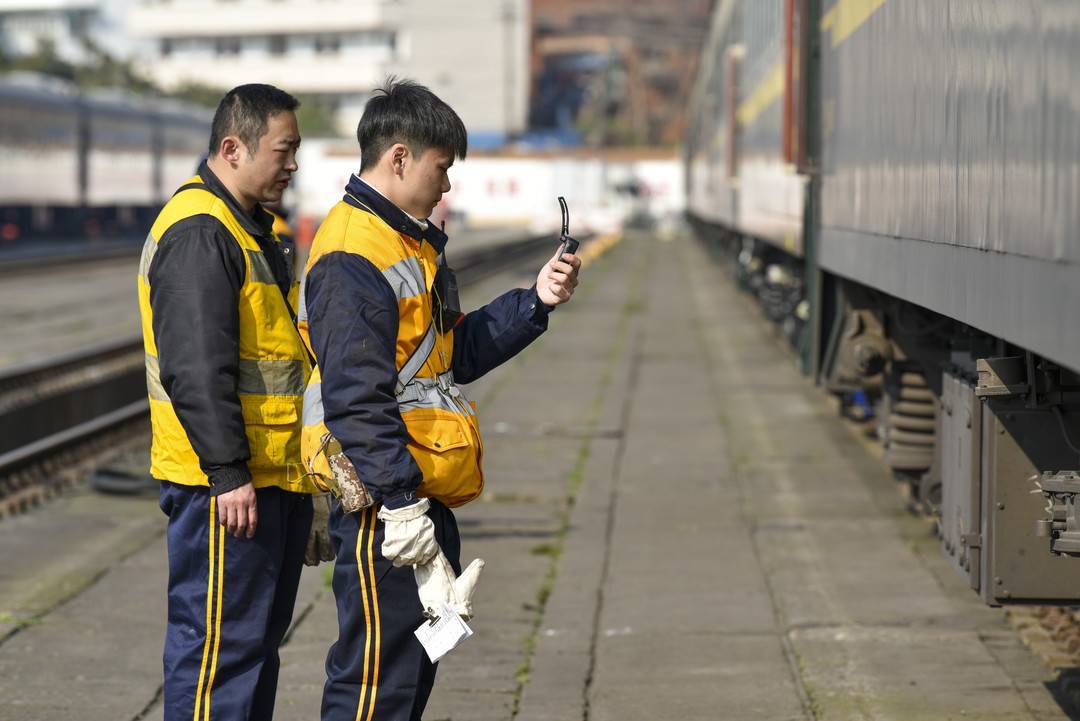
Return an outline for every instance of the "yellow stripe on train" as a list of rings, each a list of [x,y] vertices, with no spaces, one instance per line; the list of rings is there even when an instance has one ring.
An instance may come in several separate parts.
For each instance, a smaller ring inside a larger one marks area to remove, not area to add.
[[[831,31],[831,44],[834,49],[842,43],[860,27],[878,10],[885,4],[888,0],[839,0],[836,4],[822,16],[819,27],[822,32]]]

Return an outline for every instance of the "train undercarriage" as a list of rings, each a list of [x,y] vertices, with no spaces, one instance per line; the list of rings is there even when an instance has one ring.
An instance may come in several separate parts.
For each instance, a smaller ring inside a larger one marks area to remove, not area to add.
[[[838,398],[841,412],[872,427],[882,445],[882,460],[900,484],[912,507],[935,518],[943,552],[987,604],[1048,603],[1076,604],[1080,599],[1069,556],[1080,556],[1080,376],[1066,367],[943,315],[826,271],[819,271],[819,313],[811,314],[804,260],[769,244],[708,223],[692,222],[698,234],[733,270],[741,286],[758,300],[763,311],[796,352],[810,356],[809,368],[819,385]]]

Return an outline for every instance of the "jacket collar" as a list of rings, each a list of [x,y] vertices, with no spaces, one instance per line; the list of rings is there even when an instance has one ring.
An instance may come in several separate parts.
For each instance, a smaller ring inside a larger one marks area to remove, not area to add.
[[[255,205],[253,214],[249,214],[234,198],[222,182],[208,166],[207,162],[203,160],[198,169],[197,173],[210,192],[224,201],[232,214],[246,231],[255,237],[272,236],[273,217],[258,204]]]
[[[447,236],[432,223],[428,221],[426,230],[406,213],[366,182],[353,173],[347,186],[343,200],[351,206],[369,212],[378,217],[393,229],[418,241],[426,241],[440,254],[444,252]]]

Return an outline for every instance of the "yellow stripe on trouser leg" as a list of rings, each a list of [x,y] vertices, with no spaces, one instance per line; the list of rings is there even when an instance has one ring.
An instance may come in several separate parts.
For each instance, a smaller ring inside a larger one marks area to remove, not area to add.
[[[364,627],[367,631],[367,637],[365,638],[363,672],[356,716],[357,721],[370,719],[373,710],[375,687],[369,680],[372,667],[371,658],[371,649],[372,605],[369,599],[369,589],[364,567],[364,556],[363,551],[365,536],[369,536],[367,545],[370,553],[370,536],[373,536],[374,516],[374,507],[362,511],[355,552],[361,595],[364,611]],[[375,662],[377,666],[378,658],[376,654]]]
[[[206,689],[206,700],[204,705],[206,721],[210,721],[210,696],[215,678],[220,646],[222,614],[224,558],[225,544],[225,528],[218,524],[218,541],[217,588],[215,610],[214,646],[208,683]]]
[[[366,721],[371,721],[374,711],[379,679],[381,646],[381,628],[379,607],[374,568],[373,551],[373,542],[375,535],[376,514],[375,507],[368,508],[371,515],[371,531],[368,538],[367,556],[369,560],[368,569],[374,620],[374,668],[372,676],[372,692],[368,715]]]
[[[212,625],[212,606],[214,585],[215,555],[216,503],[216,498],[211,498],[209,509],[209,525],[208,544],[209,566],[207,585],[205,630],[204,649],[196,691],[193,721],[200,721],[200,713],[203,694],[203,683],[205,679],[207,662],[212,641],[211,633]]]

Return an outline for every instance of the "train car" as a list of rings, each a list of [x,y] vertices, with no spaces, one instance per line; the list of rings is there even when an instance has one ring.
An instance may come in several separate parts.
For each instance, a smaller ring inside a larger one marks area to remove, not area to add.
[[[85,149],[87,170],[86,185],[89,230],[116,235],[137,235],[150,225],[161,200],[158,180],[160,144],[157,140],[160,121],[148,103],[137,98],[113,93],[91,93],[83,97],[88,127],[88,141]]]
[[[0,185],[0,236],[11,241],[35,229],[41,229],[71,223],[83,200],[80,180],[80,148],[84,131],[79,119],[77,94],[66,84],[33,77],[0,78],[0,105],[5,109],[0,115],[0,146],[4,159],[4,168]]]
[[[209,132],[212,115],[209,111],[199,112],[186,105],[168,101],[160,101],[156,107],[160,123],[160,153],[158,157],[160,165],[159,181],[155,191],[155,200],[162,205],[180,185],[194,174],[199,159],[208,152]]]
[[[700,183],[709,177],[705,134],[688,135],[686,159],[690,216],[704,235],[736,249],[743,274],[765,276],[771,264],[795,270],[805,325],[797,344],[813,377],[844,398],[872,397],[888,464],[921,506],[938,515],[943,551],[989,604],[1080,601],[1080,529],[1080,472],[1080,336],[1071,321],[1080,304],[1080,175],[1080,85],[1080,6],[1058,0],[986,0],[944,4],[930,0],[721,0],[709,45],[691,109],[694,127],[722,123],[712,107],[740,97],[728,183],[740,197],[756,184],[755,194],[788,197],[791,180],[751,170],[750,156],[770,138],[805,188],[798,244],[779,243],[739,197],[734,217],[709,215],[707,206],[724,207],[728,196]],[[746,93],[740,89],[745,73],[722,72],[724,47],[738,47],[740,67],[775,67],[778,43],[784,58],[779,90],[772,74]]]
[[[767,314],[782,325],[793,345],[803,336],[806,317],[802,270],[806,176],[797,172],[802,148],[799,128],[800,84],[796,82],[800,68],[801,36],[793,31],[801,20],[796,4],[777,0],[758,2],[722,2],[717,5],[692,104],[685,180],[691,217],[704,225],[698,227],[738,229],[743,241],[745,282],[759,297]]]
[[[98,237],[140,237],[172,190],[191,174],[205,151],[211,118],[211,112],[169,101],[143,99],[113,91],[81,92],[66,83],[39,76],[21,74],[0,77],[0,101],[5,111],[0,116],[0,149],[6,162],[0,185],[0,243],[41,239],[68,240]]]

